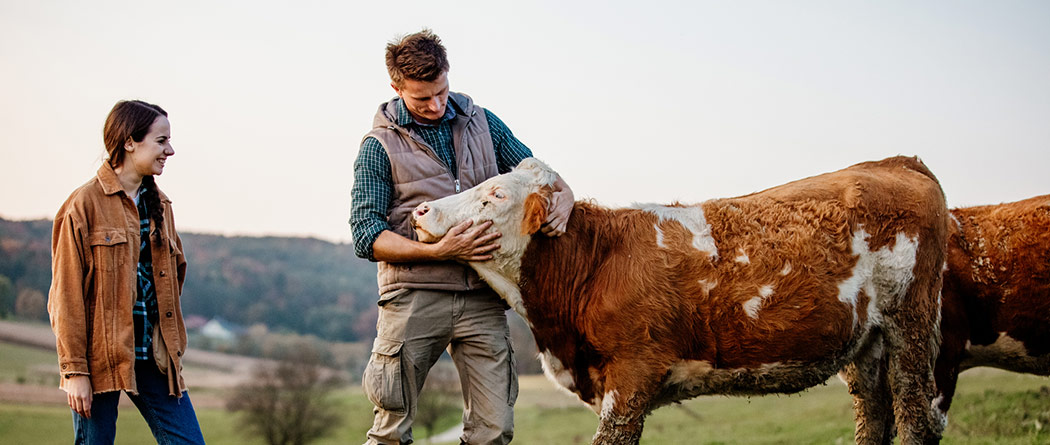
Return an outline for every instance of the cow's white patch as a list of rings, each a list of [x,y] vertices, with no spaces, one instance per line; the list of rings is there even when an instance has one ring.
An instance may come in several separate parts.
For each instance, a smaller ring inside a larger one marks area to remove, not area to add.
[[[491,262],[471,262],[471,266],[478,272],[479,276],[489,284],[491,288],[505,300],[509,306],[525,320],[530,328],[533,326],[527,315],[527,311],[524,305],[520,289],[517,284],[518,277],[520,276],[520,263],[511,264],[501,270],[498,264]]]
[[[659,224],[654,224],[654,228],[656,232],[656,243],[658,247],[667,249],[667,247],[664,243],[664,237],[662,229],[659,226]]]
[[[742,305],[745,312],[748,316],[754,319],[758,319],[758,312],[760,308],[762,301],[762,297],[754,297],[742,304]]]
[[[734,258],[734,261],[741,264],[750,264],[750,260],[748,254],[741,248],[737,249],[738,256]]]
[[[576,386],[571,374],[563,365],[561,361],[547,350],[544,350],[539,356],[544,374],[548,379],[554,383],[556,387],[570,394],[575,396],[572,390]]]
[[[707,254],[713,259],[717,258],[718,252],[712,233],[711,227],[706,220],[702,208],[698,205],[682,207],[677,207],[655,204],[641,204],[635,203],[631,207],[656,215],[660,223],[667,221],[676,221],[692,233],[693,237],[691,246],[698,250]]]
[[[880,296],[891,298],[883,303],[889,304],[896,303],[904,296],[914,279],[914,269],[917,262],[918,240],[914,237],[910,237],[902,233],[896,233],[894,248],[884,247],[875,252],[877,259],[877,266],[873,277]]]
[[[703,360],[684,360],[673,364],[669,369],[667,378],[665,382],[665,386],[688,384],[694,380],[699,376],[703,376],[714,369],[710,362]]]
[[[852,308],[853,324],[856,328],[858,316],[856,311],[859,294],[862,290],[870,297],[867,311],[869,323],[878,325],[882,322],[881,309],[899,300],[912,282],[918,246],[917,239],[901,233],[896,234],[892,250],[888,245],[876,251],[871,251],[867,241],[870,235],[862,228],[858,228],[854,234],[851,245],[852,252],[857,258],[850,277],[839,284],[838,299]]]
[[[948,423],[948,417],[947,413],[941,410],[940,405],[944,398],[944,394],[938,394],[938,396],[933,399],[931,403],[931,411],[937,424],[939,431],[944,431]]]
[[[616,400],[618,394],[616,390],[608,391],[601,400],[601,409],[599,413],[600,418],[605,419],[610,418],[613,414],[613,410],[615,406]]]
[[[773,286],[769,285],[764,285],[759,290],[759,295],[750,299],[743,304],[743,308],[749,317],[756,319],[758,318],[758,313],[761,308],[762,303],[771,295],[773,294]]]
[[[870,282],[874,270],[874,266],[876,259],[869,251],[867,240],[869,236],[863,228],[859,228],[854,234],[851,245],[852,254],[859,257],[853,268],[852,275],[838,286],[839,290],[838,299],[842,302],[848,304],[851,308],[855,308],[858,295],[861,289]],[[856,323],[856,316],[854,313],[854,323]]]
[[[761,287],[760,286],[759,293],[760,297],[765,298],[773,294],[774,290],[773,286],[771,285],[765,285]]]
[[[959,231],[962,232],[962,225],[958,218],[957,218],[955,214],[949,212],[949,216],[951,220]]]
[[[784,266],[779,273],[781,276],[785,276],[789,274],[792,270],[792,266],[790,262],[785,262]]]
[[[718,281],[716,280],[709,281],[701,278],[698,282],[701,288],[701,290],[706,296],[718,285]]]

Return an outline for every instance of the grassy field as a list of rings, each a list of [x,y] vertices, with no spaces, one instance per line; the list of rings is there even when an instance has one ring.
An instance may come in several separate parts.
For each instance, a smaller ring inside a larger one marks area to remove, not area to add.
[[[800,395],[743,398],[703,397],[658,410],[647,420],[642,442],[648,444],[816,444],[853,443],[851,402],[844,386],[833,379],[828,385],[813,388]],[[981,369],[967,372],[961,376],[958,395],[950,415],[950,422],[943,444],[1050,444],[1050,382],[1046,378]],[[524,376],[516,412],[516,444],[562,444],[589,443],[597,424],[597,418],[591,411],[559,391],[541,376]],[[37,405],[17,404],[0,400],[0,443],[63,444],[72,438],[69,408],[56,404]],[[371,421],[371,406],[357,387],[349,387],[337,393],[346,421],[332,436],[318,441],[318,445],[362,442]],[[0,343],[0,381],[15,382],[21,374],[28,385],[33,385],[37,370],[55,362],[50,353]],[[212,444],[263,444],[246,436],[234,416],[217,406],[199,407],[198,413],[207,441]],[[117,444],[151,443],[152,439],[144,421],[132,406],[120,412]],[[214,390],[199,390],[190,394],[213,399],[222,396]],[[444,420],[444,426],[451,426],[458,420],[456,415]],[[52,385],[41,390],[57,391]]]

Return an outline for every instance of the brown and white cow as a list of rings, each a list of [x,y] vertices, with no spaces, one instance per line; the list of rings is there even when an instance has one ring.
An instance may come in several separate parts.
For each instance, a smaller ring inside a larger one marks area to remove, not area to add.
[[[952,209],[942,295],[941,344],[935,367],[937,390],[934,406],[945,414],[951,405],[959,373],[967,369],[983,366],[1039,375],[1050,375],[1050,194],[1011,203]],[[889,398],[858,399],[855,405],[859,423],[865,424],[872,437],[880,437],[887,441],[892,437],[893,422]],[[863,383],[885,385],[877,373],[867,372],[845,378],[851,387]]]
[[[902,444],[938,441],[940,423],[930,408],[934,393],[933,362],[938,344],[939,298],[948,222],[943,194],[933,174],[916,158],[899,157],[857,165],[738,198],[710,200],[697,205],[644,205],[614,210],[577,201],[565,234],[557,239],[534,234],[546,217],[546,201],[557,174],[537,159],[526,159],[512,172],[491,179],[463,193],[420,205],[415,212],[416,232],[424,243],[438,240],[455,222],[492,220],[503,237],[492,261],[469,263],[532,327],[547,376],[591,406],[601,417],[594,443],[638,443],[646,414],[659,406],[705,394],[738,394],[793,393],[822,383],[849,363],[861,372],[884,357],[870,346],[877,343],[888,352],[888,384]],[[862,392],[857,397],[876,397]]]
[[[984,366],[1040,375],[1050,375],[1050,194],[1011,203],[953,209],[949,237],[947,267],[944,276],[942,322],[943,340],[936,367],[940,408],[946,412],[952,401],[958,373],[969,368]]]

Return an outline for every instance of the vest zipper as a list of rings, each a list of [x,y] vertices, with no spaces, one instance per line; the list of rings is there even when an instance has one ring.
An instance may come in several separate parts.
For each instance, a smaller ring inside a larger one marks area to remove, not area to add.
[[[433,148],[424,141],[419,138],[413,133],[399,126],[391,125],[387,128],[406,134],[409,138],[418,143],[425,148],[429,156],[440,164],[444,166],[451,179],[453,179],[456,194],[461,193],[461,184],[459,179],[453,170],[453,166],[446,165],[437,155]],[[463,143],[465,144],[466,141],[465,126],[464,131]],[[455,144],[453,144],[453,153],[455,156]],[[458,155],[457,157],[457,165],[458,163]]]

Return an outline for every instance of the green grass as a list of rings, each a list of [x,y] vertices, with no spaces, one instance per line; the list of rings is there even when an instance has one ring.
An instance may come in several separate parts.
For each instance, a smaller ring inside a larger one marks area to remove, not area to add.
[[[853,443],[853,424],[850,398],[843,384],[833,382],[808,390],[800,395],[741,398],[716,396],[702,397],[659,409],[647,419],[642,444],[811,444]],[[981,368],[962,374],[943,444],[1050,444],[1050,387],[1050,379]],[[522,377],[521,395],[515,409],[516,425],[515,442],[525,444],[588,444],[598,424],[595,414],[578,402],[560,393],[541,377]],[[0,401],[0,443],[69,444],[72,434],[69,408],[59,405],[23,405]],[[332,435],[313,443],[319,445],[362,443],[372,420],[372,407],[356,385],[336,392],[344,422]],[[0,382],[15,383],[21,375],[28,384],[39,385],[33,380],[56,361],[50,352],[0,342]],[[208,444],[264,444],[261,440],[249,437],[234,415],[221,408],[198,408],[197,412]],[[137,410],[130,406],[122,409],[118,422],[118,444],[153,443],[152,436]],[[458,422],[459,413],[444,418],[438,428],[440,432]],[[222,391],[194,389],[190,393],[211,396],[221,395]],[[419,440],[425,432],[417,428],[415,434]],[[55,391],[53,382],[41,385]]]
[[[57,385],[57,377],[58,363],[56,354],[42,349],[0,342],[0,382],[40,384],[45,385]],[[53,368],[54,372],[44,372],[48,367]]]
[[[703,397],[657,410],[647,420],[642,444],[688,443],[693,444],[758,444],[853,443],[853,426],[849,397],[842,385],[829,385],[812,389],[801,395],[745,398]],[[951,412],[951,421],[943,444],[1037,444],[1050,442],[1050,391],[1025,384],[996,375],[991,380],[1010,381],[1004,388],[961,392]],[[520,405],[516,409],[516,442],[525,444],[544,443],[572,444],[589,442],[597,425],[597,416],[583,406],[551,407]],[[0,403],[0,437],[7,443],[61,444],[70,441],[71,427],[69,409],[61,406],[24,406]],[[314,443],[321,445],[362,442],[371,421],[371,407],[358,389],[346,389],[338,394],[345,423],[330,436]],[[221,409],[197,409],[208,444],[263,444],[260,440],[247,437],[233,415]],[[133,407],[122,410],[118,422],[118,444],[150,443],[152,439],[144,421]],[[457,421],[454,415],[443,422],[447,428]]]

